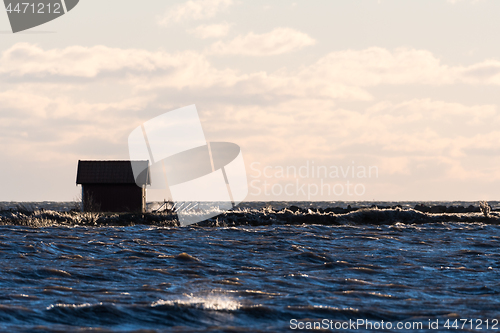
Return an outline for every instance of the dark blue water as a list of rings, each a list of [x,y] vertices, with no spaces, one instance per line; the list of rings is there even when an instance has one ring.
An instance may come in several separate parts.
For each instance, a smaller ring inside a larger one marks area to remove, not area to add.
[[[447,329],[442,325],[461,319],[474,320],[474,332],[477,320],[482,320],[482,331],[494,331],[494,319],[500,320],[500,226],[479,223],[436,223],[411,225],[397,224],[387,225],[327,226],[318,225],[162,228],[141,226],[123,227],[65,227],[31,228],[15,226],[0,226],[0,332],[75,332],[92,328],[101,332],[126,332],[139,330],[187,332],[259,332],[291,331],[291,321],[297,325],[327,320],[332,326],[359,320],[396,324],[422,322],[424,329],[414,331],[426,331],[430,320],[439,322],[439,331],[463,331],[455,328]],[[358,331],[376,331],[371,327],[359,326]]]

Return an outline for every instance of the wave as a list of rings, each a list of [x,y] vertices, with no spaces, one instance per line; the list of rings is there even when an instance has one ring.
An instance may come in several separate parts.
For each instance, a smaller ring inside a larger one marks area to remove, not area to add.
[[[438,206],[430,207],[418,205],[413,208],[403,208],[399,206],[390,207],[348,208],[335,207],[314,209],[297,207],[292,205],[286,208],[276,209],[269,207],[255,209],[247,208],[242,208],[227,212],[222,212],[217,216],[192,226],[213,227],[242,226],[293,225],[313,224],[322,225],[378,225],[439,223],[448,222],[498,224],[500,220],[500,216],[498,212],[481,213],[479,207],[454,207]],[[179,222],[176,214],[171,212],[134,214],[130,213],[96,213],[69,211],[64,212],[40,209],[30,211],[25,209],[11,210],[0,211],[0,225],[10,225],[32,227],[70,226],[123,226],[146,225],[169,227],[179,227]],[[190,214],[198,214],[194,209]]]

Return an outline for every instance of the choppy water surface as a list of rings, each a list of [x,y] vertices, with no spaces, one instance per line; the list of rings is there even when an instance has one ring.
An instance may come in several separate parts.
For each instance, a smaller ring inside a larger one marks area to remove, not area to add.
[[[72,228],[66,227],[32,228],[13,226],[0,226],[0,331],[53,332],[70,332],[98,327],[103,331],[132,331],[141,329],[181,331],[289,331],[291,319],[328,320],[340,321],[362,319],[378,321],[421,321],[463,318],[500,319],[500,227],[496,225],[449,223],[434,223],[418,225],[305,226],[215,227],[168,228],[139,226],[127,227]]]

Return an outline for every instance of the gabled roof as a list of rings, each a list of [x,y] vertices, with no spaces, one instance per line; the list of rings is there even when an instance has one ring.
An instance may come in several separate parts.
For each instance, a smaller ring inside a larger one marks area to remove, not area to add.
[[[149,185],[150,181],[148,166],[149,161],[130,161],[117,160],[113,161],[78,161],[77,179],[75,183],[80,184],[126,184]],[[136,170],[146,170],[140,174],[136,182],[133,171],[132,164]]]

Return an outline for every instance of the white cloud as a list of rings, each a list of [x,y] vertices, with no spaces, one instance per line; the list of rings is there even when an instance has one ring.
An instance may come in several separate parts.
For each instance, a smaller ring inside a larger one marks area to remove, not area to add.
[[[332,52],[320,59],[316,63],[304,68],[299,75],[305,78],[312,78],[351,86],[364,87],[383,85],[407,85],[411,84],[430,85],[451,85],[461,83],[475,85],[500,85],[500,61],[493,59],[487,60],[467,66],[450,66],[442,63],[440,59],[433,55],[430,51],[404,48],[399,48],[391,51],[383,48],[373,47],[363,50],[347,50]]]
[[[166,26],[173,22],[180,22],[186,20],[198,20],[212,18],[219,12],[227,8],[233,4],[233,0],[191,0],[175,6],[171,8],[159,19],[158,23],[161,25]]]
[[[243,73],[230,69],[219,69],[212,65],[206,55],[189,51],[174,53],[160,51],[154,52],[142,50],[113,48],[102,46],[86,47],[78,46],[46,50],[31,44],[19,43],[0,54],[0,79],[13,78],[20,82],[37,82],[41,77],[47,80],[43,87],[64,82],[58,89],[66,89],[73,80],[90,80],[102,82],[108,80],[118,80],[119,85],[128,85],[129,89],[147,91],[158,89],[205,89],[207,93],[233,98],[240,96],[263,96],[270,101],[276,98],[323,98],[361,100],[370,100],[374,97],[365,89],[380,85],[435,85],[470,84],[477,85],[500,84],[500,61],[490,60],[466,66],[449,66],[444,64],[430,52],[422,50],[406,49],[389,50],[378,48],[332,52],[310,65],[295,69],[287,69],[274,72],[264,72]],[[260,47],[250,47],[251,43],[230,41],[225,45],[238,44],[253,55],[272,54],[295,48],[301,42],[277,43],[273,32],[259,36],[263,39],[274,40]],[[239,41],[246,40],[242,36]]]
[[[127,158],[126,137],[131,130],[147,119],[180,106],[196,103],[201,111],[206,135],[210,140],[236,142],[242,146],[247,160],[276,165],[303,163],[305,158],[319,162],[331,157],[331,164],[339,165],[339,161],[363,156],[378,161],[381,175],[410,178],[423,182],[433,179],[500,179],[500,171],[495,165],[500,148],[500,110],[497,105],[485,104],[471,105],[428,98],[407,99],[399,102],[377,99],[370,89],[378,85],[452,85],[456,84],[485,85],[499,84],[500,61],[489,60],[466,66],[452,66],[444,63],[428,51],[408,49],[389,50],[378,48],[332,52],[313,63],[300,68],[269,72],[263,71],[246,73],[231,69],[219,69],[211,63],[207,55],[188,51],[176,53],[114,48],[101,46],[46,49],[31,44],[19,43],[0,54],[0,109],[2,116],[0,127],[0,152],[9,157],[16,152],[37,161],[62,161],[70,158]],[[357,110],[339,106],[343,100],[364,102]],[[471,165],[470,159],[483,162]]]
[[[449,84],[455,82],[458,76],[457,68],[452,68],[442,64],[430,51],[401,48],[392,51],[376,47],[372,47],[364,50],[347,50],[332,52],[322,58],[313,65],[303,70],[303,75],[359,86],[373,86],[383,84]]]
[[[299,31],[289,28],[277,28],[270,32],[261,34],[256,34],[252,32],[245,35],[241,35],[228,42],[218,41],[212,45],[209,52],[212,54],[225,55],[269,56],[270,55],[277,55],[298,50],[307,46],[315,45],[316,41],[308,35]]]
[[[54,119],[58,117],[75,115],[76,119],[85,120],[90,107],[97,112],[112,109],[123,110],[128,109],[137,110],[146,105],[148,100],[156,100],[161,94],[170,93],[175,97],[185,94],[216,100],[221,105],[252,105],[258,109],[264,107],[288,114],[289,109],[297,114],[301,110],[305,122],[312,111],[315,119],[322,119],[317,125],[338,121],[349,126],[336,128],[335,135],[340,138],[356,129],[361,135],[355,134],[359,143],[366,143],[375,138],[389,138],[385,133],[411,132],[413,127],[417,129],[428,128],[430,132],[441,133],[450,127],[441,125],[458,123],[454,128],[460,129],[459,133],[467,133],[466,128],[486,128],[490,131],[500,125],[498,111],[493,105],[465,106],[458,103],[443,102],[426,99],[417,99],[395,104],[389,101],[376,101],[362,113],[340,109],[335,111],[335,118],[317,118],[327,116],[319,111],[325,108],[334,111],[336,101],[341,99],[370,101],[374,97],[364,88],[384,84],[452,84],[456,83],[485,84],[476,77],[488,76],[488,83],[497,82],[490,79],[496,72],[497,62],[489,61],[466,67],[453,67],[444,65],[429,52],[414,50],[397,50],[392,52],[382,49],[334,52],[312,64],[299,70],[290,70],[271,73],[264,72],[244,73],[228,69],[220,70],[213,66],[205,56],[191,52],[175,54],[98,46],[94,47],[74,47],[46,50],[34,45],[19,43],[0,55],[0,84],[10,82],[9,92],[0,93],[0,98],[3,109],[19,109],[43,119]],[[131,99],[124,99],[122,95],[99,102],[74,103],[70,97],[95,89],[97,78],[110,88],[117,87]],[[403,147],[400,140],[394,140],[391,144]],[[61,99],[57,93],[63,91],[65,98]],[[43,85],[39,83],[41,77],[45,80]]]
[[[349,165],[354,160],[359,164],[361,158],[373,161],[368,165],[379,165],[381,177],[394,177],[406,177],[407,184],[432,183],[444,181],[483,180],[500,181],[500,171],[496,166],[500,161],[497,156],[500,149],[500,109],[493,105],[478,105],[468,106],[461,104],[428,99],[416,99],[398,103],[383,102],[377,103],[365,112],[339,108],[328,100],[300,98],[267,106],[251,105],[216,105],[217,112],[211,116],[217,121],[208,121],[206,128],[209,134],[218,133],[214,140],[226,140],[231,137],[238,138],[249,161],[258,161],[265,165],[303,165],[306,160],[315,161],[317,165]],[[219,119],[232,119],[228,124]]]
[[[201,25],[195,28],[187,31],[199,38],[205,39],[210,38],[216,38],[225,37],[228,33],[232,24],[226,23],[220,23],[222,24]]]
[[[123,49],[100,46],[90,47],[74,47],[46,50],[34,45],[23,43],[18,43],[0,55],[0,75],[28,82],[36,81],[43,77],[50,82],[55,81],[65,82],[64,86],[68,86],[68,80],[118,80],[120,84],[129,84],[136,90],[147,91],[157,89],[212,89],[211,94],[233,98],[240,96],[252,96],[266,94],[267,98],[285,98],[305,96],[314,96],[327,98],[370,99],[370,94],[360,88],[336,82],[327,82],[308,77],[302,73],[298,78],[295,71],[275,73],[258,72],[246,74],[229,69],[220,70],[214,67],[204,55],[188,51],[174,54],[159,51],[151,52],[133,49]]]
[[[152,52],[135,49],[123,49],[100,46],[89,47],[73,46],[62,49],[45,50],[35,45],[24,43],[18,43],[2,53],[0,60],[0,74],[5,74],[10,76],[63,77],[69,77],[92,78],[109,73],[121,74],[125,76],[133,75],[138,76],[147,74],[166,73],[185,71],[186,67],[203,71],[209,67],[211,67],[203,56],[192,52],[185,52],[173,54],[165,52]]]

